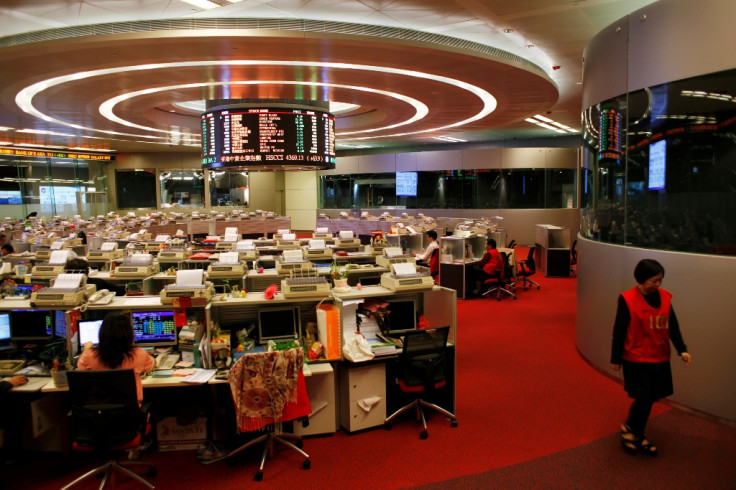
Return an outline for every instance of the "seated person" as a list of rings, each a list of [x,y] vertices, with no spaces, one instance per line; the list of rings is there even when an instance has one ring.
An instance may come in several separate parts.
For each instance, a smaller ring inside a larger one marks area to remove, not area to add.
[[[0,380],[0,392],[8,391],[14,387],[20,386],[28,383],[28,378],[25,376],[14,376],[4,380]]]
[[[439,249],[439,245],[437,241],[437,232],[434,230],[427,231],[428,244],[426,250],[421,254],[413,253],[417,260],[417,264],[422,265],[428,265],[431,256],[434,250]]]
[[[13,247],[10,243],[4,243],[0,248],[0,254],[1,252],[3,256],[6,256],[15,253],[15,251]]]
[[[486,242],[486,252],[478,263],[474,264],[472,268],[468,269],[471,279],[475,283],[476,289],[471,293],[475,295],[480,294],[484,281],[496,277],[497,271],[501,270],[503,266],[503,258],[497,249],[497,245],[495,239],[489,238]]]
[[[111,292],[115,292],[117,296],[122,296],[126,294],[126,291],[124,286],[112,283],[99,278],[91,277],[93,278],[87,277],[87,284],[94,284],[98,291],[105,289],[109,290]],[[74,257],[67,260],[64,268],[66,273],[82,273],[88,276],[89,268],[87,261],[83,258],[78,257]]]
[[[90,341],[85,344],[77,365],[79,370],[131,369],[135,371],[138,400],[140,405],[143,400],[143,395],[141,375],[152,370],[154,366],[154,358],[143,350],[133,344],[133,328],[128,316],[118,313],[110,313],[105,316],[99,331],[99,343],[95,348]]]

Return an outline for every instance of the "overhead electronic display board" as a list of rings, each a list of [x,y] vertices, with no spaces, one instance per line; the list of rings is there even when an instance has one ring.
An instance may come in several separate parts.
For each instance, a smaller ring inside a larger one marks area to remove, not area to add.
[[[203,168],[228,170],[249,169],[335,169],[335,120],[333,114],[313,109],[279,108],[250,108],[223,108],[210,110],[201,116],[202,139],[202,164]]]

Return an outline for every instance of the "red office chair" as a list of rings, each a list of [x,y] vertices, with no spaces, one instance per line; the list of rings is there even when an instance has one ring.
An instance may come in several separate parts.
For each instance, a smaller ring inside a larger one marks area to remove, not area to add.
[[[429,258],[429,265],[430,275],[433,277],[435,284],[439,284],[439,248],[435,248]]]
[[[519,261],[519,269],[517,272],[517,278],[522,277],[511,283],[514,287],[520,283],[522,284],[524,289],[528,288],[530,284],[535,285],[538,290],[542,287],[538,283],[528,278],[536,273],[534,254],[535,249],[533,247],[529,249],[528,257],[525,260]]]
[[[444,326],[431,329],[410,331],[404,335],[402,351],[399,355],[398,364],[398,372],[396,383],[402,392],[417,395],[416,399],[398,410],[385,420],[384,427],[389,431],[392,427],[392,423],[399,415],[412,409],[416,409],[416,418],[422,422],[423,429],[420,435],[420,439],[428,439],[426,419],[423,408],[428,408],[444,415],[451,420],[451,427],[457,427],[457,419],[455,415],[439,406],[423,399],[446,385],[447,369],[447,340],[449,333],[450,326]]]
[[[287,350],[246,354],[238,360],[228,373],[228,379],[235,406],[238,428],[242,433],[265,429],[265,433],[230,452],[227,457],[230,463],[233,456],[254,445],[265,441],[259,468],[254,476],[254,481],[261,481],[266,460],[274,451],[274,442],[278,442],[304,456],[302,469],[310,469],[311,463],[308,454],[301,449],[303,443],[300,436],[282,432],[281,423],[300,419],[304,426],[308,425],[307,416],[312,412],[302,370],[304,359],[303,349],[293,348]]]
[[[503,259],[503,265],[501,269],[496,271],[494,275],[485,280],[483,284],[490,286],[486,291],[482,293],[482,296],[495,296],[497,301],[501,301],[502,293],[510,296],[515,300],[517,299],[516,294],[510,290],[514,288],[511,282],[513,275],[511,264],[510,266],[508,255],[504,252],[500,252]]]
[[[118,456],[127,452],[133,456],[150,441],[147,440],[151,432],[151,425],[148,421],[150,404],[138,405],[135,375],[132,369],[112,370],[69,371],[67,375],[71,400],[71,422],[75,435],[72,448],[76,451],[102,453],[109,458],[107,463],[89,471],[65,486],[62,490],[68,489],[87,478],[104,473],[99,489],[104,488],[114,471],[122,472],[147,487],[153,489],[153,485],[125,466],[138,465],[149,466],[147,476],[152,477],[156,475],[156,469],[153,463],[135,460],[117,460]]]

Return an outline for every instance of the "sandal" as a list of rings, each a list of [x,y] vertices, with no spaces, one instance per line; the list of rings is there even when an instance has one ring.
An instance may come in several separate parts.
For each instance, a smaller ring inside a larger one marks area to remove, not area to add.
[[[657,455],[658,449],[645,437],[637,442],[638,450],[643,453],[653,457]]]
[[[622,444],[625,450],[629,452],[635,452],[640,449],[639,442],[635,435],[632,433],[630,428],[625,424],[621,424],[621,431],[619,435]]]

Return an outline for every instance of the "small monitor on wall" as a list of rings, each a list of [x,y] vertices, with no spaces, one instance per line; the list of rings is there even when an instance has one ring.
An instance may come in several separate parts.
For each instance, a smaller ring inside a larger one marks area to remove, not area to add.
[[[293,307],[274,307],[270,308],[262,308],[258,310],[258,318],[259,338],[260,344],[266,344],[269,340],[280,341],[293,339],[297,336],[298,328],[298,310]]]
[[[84,346],[88,341],[95,345],[99,344],[99,331],[103,320],[99,319],[97,320],[86,320],[78,322],[79,338],[80,346]]]
[[[52,312],[48,310],[11,310],[10,314],[11,336],[14,340],[46,340],[51,339],[53,332],[53,319]]]
[[[666,140],[661,140],[654,143],[649,146],[649,171],[648,190],[665,190],[666,164]]]
[[[418,176],[417,172],[396,172],[396,196],[411,197],[416,197],[417,193]]]
[[[11,338],[10,323],[9,313],[3,311],[0,315],[0,347],[10,343]]]
[[[134,343],[139,346],[157,346],[176,345],[176,331],[174,315],[174,311],[135,311],[131,313],[131,317],[134,334]]]

